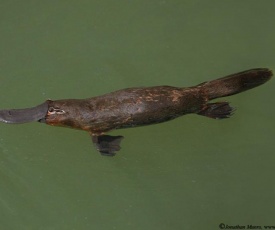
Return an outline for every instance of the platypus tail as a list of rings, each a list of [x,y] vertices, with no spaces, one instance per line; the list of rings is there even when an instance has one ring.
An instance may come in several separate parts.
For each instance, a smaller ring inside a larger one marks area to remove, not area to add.
[[[216,98],[228,96],[242,92],[253,88],[263,84],[269,80],[272,76],[272,71],[266,68],[256,68],[258,69],[253,69],[234,74],[221,78],[200,84],[199,86],[203,87],[203,89],[208,97],[208,101]]]

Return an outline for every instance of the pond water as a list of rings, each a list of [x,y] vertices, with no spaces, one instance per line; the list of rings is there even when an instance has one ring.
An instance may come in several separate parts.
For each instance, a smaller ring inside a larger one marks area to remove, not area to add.
[[[81,230],[90,229],[108,230],[113,229],[218,229],[221,223],[232,226],[241,225],[274,225],[275,160],[274,141],[275,134],[274,79],[263,86],[241,94],[226,98],[237,110],[232,118],[218,121],[195,115],[188,115],[166,123],[151,126],[113,131],[111,134],[124,136],[121,151],[114,157],[103,157],[95,150],[87,133],[70,129],[52,127],[38,123],[15,125],[0,124],[0,217],[1,229]],[[86,98],[129,87],[162,85],[189,86],[251,68],[266,67],[275,70],[275,56],[274,1],[184,1],[146,0],[134,1],[119,0],[91,1],[50,1],[17,0],[0,2],[0,79],[1,99],[0,108],[24,108],[38,105],[47,99]]]

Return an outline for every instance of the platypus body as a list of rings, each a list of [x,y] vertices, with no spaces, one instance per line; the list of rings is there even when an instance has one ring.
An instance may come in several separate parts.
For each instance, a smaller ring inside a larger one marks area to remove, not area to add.
[[[258,68],[249,70],[200,84],[193,87],[182,87],[162,86],[124,89],[100,96],[84,99],[67,99],[54,101],[49,100],[38,106],[26,109],[0,110],[0,121],[7,123],[22,123],[34,121],[39,121],[54,126],[68,127],[88,131],[97,149],[104,155],[113,156],[120,148],[120,141],[124,138],[121,136],[113,136],[105,135],[109,130],[141,126],[160,123],[174,119],[183,115],[192,113],[216,119],[228,118],[232,115],[233,109],[228,102],[220,102],[208,103],[213,99],[228,96],[242,92],[258,86],[264,83],[270,79],[272,75],[272,71],[265,68]]]

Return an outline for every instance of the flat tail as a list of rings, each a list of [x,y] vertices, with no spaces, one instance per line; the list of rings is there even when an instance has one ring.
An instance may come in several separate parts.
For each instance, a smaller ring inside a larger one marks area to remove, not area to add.
[[[237,73],[224,77],[218,79],[203,83],[198,86],[200,86],[205,90],[210,100],[221,97],[229,96],[254,88],[263,84],[269,80],[270,80],[273,74],[271,70],[266,68],[255,68],[257,69],[252,69],[245,71]]]
[[[228,102],[218,102],[214,103],[209,103],[197,114],[200,115],[215,119],[223,119],[228,118],[232,116],[235,109],[234,108],[230,106]]]

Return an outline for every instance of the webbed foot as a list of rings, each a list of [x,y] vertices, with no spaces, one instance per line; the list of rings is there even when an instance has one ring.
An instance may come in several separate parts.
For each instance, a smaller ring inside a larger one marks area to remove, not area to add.
[[[117,153],[115,152],[118,151],[121,149],[120,144],[121,140],[125,137],[121,136],[116,136],[103,135],[99,136],[92,136],[92,140],[95,146],[100,153],[105,156],[113,156]]]

